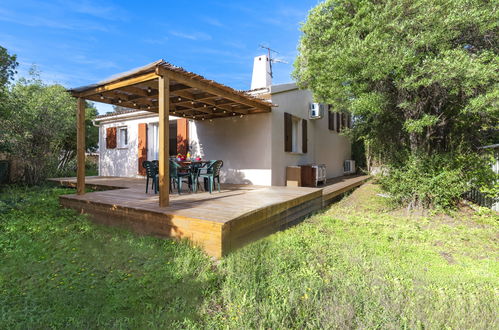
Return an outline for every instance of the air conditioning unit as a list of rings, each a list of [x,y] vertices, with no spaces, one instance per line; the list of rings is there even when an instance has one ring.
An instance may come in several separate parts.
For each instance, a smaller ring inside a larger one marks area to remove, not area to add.
[[[320,164],[316,165],[312,165],[312,168],[315,168],[315,186],[318,186],[318,184],[326,184],[327,175],[326,170],[326,165],[324,164]]]
[[[356,172],[355,165],[355,161],[353,160],[345,160],[344,163],[344,174],[352,174]]]
[[[321,119],[324,115],[325,104],[316,103],[310,103],[309,106],[309,119]]]

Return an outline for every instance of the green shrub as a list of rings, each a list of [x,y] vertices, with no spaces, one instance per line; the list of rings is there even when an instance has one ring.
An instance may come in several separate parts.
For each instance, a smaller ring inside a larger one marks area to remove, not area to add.
[[[447,209],[455,207],[463,194],[473,187],[492,189],[497,181],[497,175],[493,173],[486,157],[473,154],[453,154],[449,153],[430,156],[423,155],[411,156],[403,163],[389,168],[385,175],[381,176],[379,180],[382,186],[391,196],[392,200],[398,204],[408,205],[409,208],[428,208]]]
[[[33,185],[43,182],[46,178],[56,176],[58,171],[67,171],[71,165],[67,163],[76,157],[76,131],[75,100],[66,90],[63,86],[56,84],[47,84],[42,81],[38,72],[32,69],[28,78],[20,78],[8,88],[5,101],[1,102],[2,108],[0,112],[0,149],[5,150],[10,157],[18,160],[21,174],[16,178],[16,182]],[[96,148],[98,140],[98,128],[93,126],[92,121],[98,111],[89,102],[86,108],[86,150]]]
[[[77,175],[77,162],[76,158],[73,158],[65,164],[65,166],[59,169],[53,173],[51,173],[51,176],[56,177],[73,177]],[[93,176],[98,175],[98,166],[97,164],[86,159],[85,162],[85,175],[89,176]]]

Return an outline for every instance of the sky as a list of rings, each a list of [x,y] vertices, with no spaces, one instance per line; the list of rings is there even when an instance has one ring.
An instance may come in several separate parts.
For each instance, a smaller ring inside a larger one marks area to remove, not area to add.
[[[94,83],[113,75],[163,59],[173,64],[234,88],[245,90],[250,88],[253,58],[266,52],[260,45],[268,46],[277,51],[273,56],[289,63],[276,63],[273,67],[274,78],[272,83],[284,83],[292,81],[291,74],[300,35],[300,26],[305,20],[309,10],[317,4],[319,0],[233,1],[200,1],[165,0],[161,1],[51,0],[42,1],[24,0],[1,0],[0,5],[0,44],[12,54],[16,54],[19,62],[18,76],[26,76],[34,64],[40,72],[42,79],[48,83],[59,83],[69,88]],[[110,105],[96,104],[101,114],[112,110]]]

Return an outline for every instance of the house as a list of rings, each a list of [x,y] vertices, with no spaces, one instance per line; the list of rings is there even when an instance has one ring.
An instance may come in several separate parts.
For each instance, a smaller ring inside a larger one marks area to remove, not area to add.
[[[247,94],[271,102],[272,106],[271,111],[251,114],[233,110],[226,104],[207,103],[200,104],[197,112],[183,110],[179,107],[171,109],[169,120],[169,156],[188,153],[206,159],[220,159],[224,161],[221,176],[222,182],[227,183],[272,186],[286,186],[286,167],[291,166],[313,164],[326,164],[327,179],[344,175],[344,161],[351,159],[351,144],[347,137],[340,135],[341,131],[350,126],[351,120],[349,115],[338,112],[329,112],[327,106],[316,104],[310,91],[299,89],[295,83],[273,85],[270,70],[270,60],[267,54],[255,57],[254,62],[251,89]],[[146,173],[141,165],[144,160],[158,160],[159,147],[158,114],[143,110],[126,110],[98,116],[94,122],[99,126],[99,176],[140,177]],[[181,104],[189,101],[182,90],[170,92],[176,103]],[[213,119],[203,116],[204,111],[213,106],[214,110],[221,112],[226,117]],[[318,112],[311,116],[311,106]]]
[[[351,124],[348,115],[326,111],[325,107],[314,103],[309,91],[300,90],[293,84],[272,85],[268,56],[255,57],[251,92],[245,92],[236,90],[161,60],[94,84],[68,90],[77,100],[77,178],[58,178],[52,179],[64,186],[76,186],[76,194],[63,195],[59,197],[61,205],[88,214],[95,222],[126,227],[142,234],[151,234],[164,237],[185,238],[200,246],[210,255],[218,258],[254,240],[297,223],[310,214],[333,202],[337,197],[367,181],[369,176],[344,176],[330,180],[319,187],[301,187],[292,185],[300,182],[296,172],[309,179],[314,179],[312,167],[299,168],[295,165],[314,164],[327,164],[327,177],[343,175],[343,161],[350,159],[350,142],[340,132]],[[224,161],[221,190],[213,194],[202,192],[187,194],[170,194],[168,156],[188,152],[206,159],[220,159]],[[85,176],[85,100],[111,104],[132,109],[98,117],[94,123],[100,127],[99,176]],[[158,194],[145,192],[142,161],[158,159]],[[293,174],[298,180],[287,185],[288,174]],[[315,173],[325,173],[320,165]],[[89,193],[85,187],[91,187],[95,190]]]

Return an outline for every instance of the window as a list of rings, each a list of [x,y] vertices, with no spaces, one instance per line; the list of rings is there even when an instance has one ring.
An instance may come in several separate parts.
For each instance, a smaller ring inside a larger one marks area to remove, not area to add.
[[[302,151],[301,144],[302,138],[301,123],[301,119],[293,116],[292,119],[292,152],[299,153],[303,152]]]
[[[347,123],[347,114],[342,112],[336,112],[330,109],[328,117],[328,126],[329,130],[335,131],[339,133],[340,132],[346,127]]]
[[[157,160],[160,158],[158,157],[159,151],[159,132],[158,127],[159,127],[158,123],[150,123],[149,125],[148,123],[147,138],[147,159],[150,160]]]
[[[118,148],[127,148],[128,146],[128,131],[127,127],[119,127],[118,130]]]
[[[159,123],[155,122],[156,123],[149,123],[147,131],[147,160],[159,160]],[[169,156],[176,156],[179,151],[177,146],[178,132],[178,120],[174,121],[171,121],[169,125]]]
[[[302,119],[294,116],[288,113],[284,113],[284,128],[285,152],[302,153],[307,153],[307,120]]]
[[[328,109],[328,129],[332,131],[335,131],[336,129],[336,113],[332,111],[331,106],[329,106]]]

